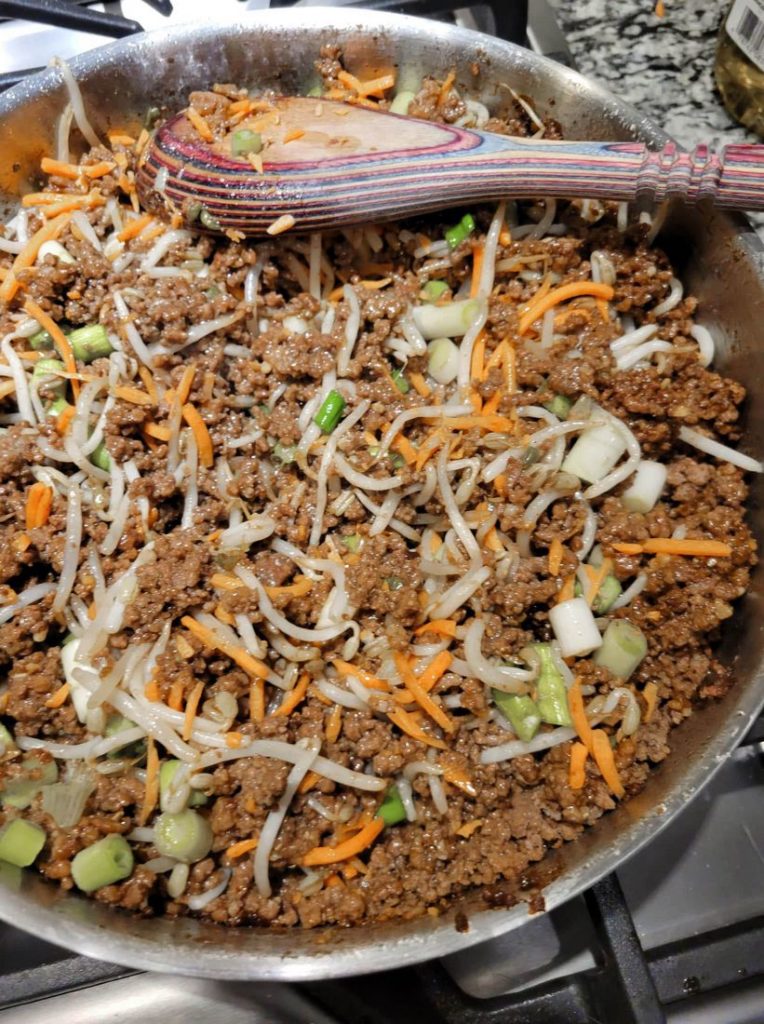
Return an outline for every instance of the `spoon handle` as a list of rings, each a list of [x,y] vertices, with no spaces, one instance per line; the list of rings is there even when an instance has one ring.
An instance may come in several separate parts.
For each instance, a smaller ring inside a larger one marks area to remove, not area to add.
[[[659,201],[677,196],[692,204],[708,198],[715,206],[764,210],[764,145],[729,145],[718,155],[704,144],[687,153],[670,142],[657,152],[635,142],[590,142],[516,138],[359,110],[354,115],[350,149],[340,139],[313,131],[300,131],[301,141],[282,145],[276,138],[265,150],[264,174],[244,159],[231,157],[230,150],[205,145],[179,116],[160,128],[138,173],[138,188],[145,203],[155,208],[168,201],[176,209],[205,208],[205,226],[259,236],[286,214],[299,232],[378,219],[392,219],[472,201],[530,197],[559,197],[627,201],[642,197]],[[295,115],[305,120],[305,107],[297,107]]]

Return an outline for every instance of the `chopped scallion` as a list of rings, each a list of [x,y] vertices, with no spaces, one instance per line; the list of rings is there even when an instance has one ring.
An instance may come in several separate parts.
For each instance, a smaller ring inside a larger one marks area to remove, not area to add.
[[[90,892],[125,879],[132,873],[134,862],[133,854],[129,844],[122,835],[111,834],[80,851],[73,859],[71,865],[71,875],[78,888],[85,892]]]
[[[263,147],[261,135],[257,132],[247,129],[240,129],[233,133],[231,137],[231,153],[235,156],[245,156],[252,153],[255,154],[260,153]]]
[[[162,762],[159,773],[160,808],[164,811],[177,772],[183,763],[176,759],[170,759]],[[207,804],[207,796],[200,790],[191,789],[189,795],[187,803],[191,807]]]
[[[53,358],[43,358],[38,360],[33,369],[32,378],[44,386],[46,393],[57,398],[63,398],[67,388],[66,380],[57,375],[65,370],[65,366],[60,360]]]
[[[613,575],[607,575],[593,601],[592,606],[594,612],[599,615],[605,614],[622,593],[622,587],[617,578]]]
[[[394,469],[398,470],[402,469],[405,465],[405,459],[400,453],[394,452],[392,453],[388,453],[388,457]]]
[[[58,778],[58,768],[56,762],[52,760],[44,761],[37,756],[31,755],[22,760],[21,766],[23,774],[9,781],[5,786],[0,797],[4,806],[10,806],[19,809],[26,809],[44,786],[56,782]]]
[[[492,688],[492,697],[498,708],[507,719],[518,738],[524,742],[529,742],[536,733],[541,722],[541,718],[538,707],[530,696],[512,694]]]
[[[378,809],[377,814],[385,823],[385,825],[390,826],[406,821],[406,813],[397,785],[392,785],[387,791],[382,803]]]
[[[275,460],[285,465],[291,464],[295,460],[296,446],[292,445],[290,446],[284,445],[280,442],[277,442],[272,449],[272,455]]]
[[[448,285],[445,281],[439,280],[429,280],[423,287],[420,294],[423,299],[428,302],[437,302],[448,290]]]
[[[188,809],[176,814],[161,813],[155,823],[155,845],[159,853],[165,856],[173,857],[185,863],[194,863],[204,858],[209,852],[212,846],[213,834],[209,823],[203,816],[192,810]]]
[[[397,368],[392,371],[391,376],[396,388],[403,394],[407,394],[410,390],[410,385],[402,370]]]
[[[573,403],[567,396],[560,394],[556,394],[550,401],[543,403],[543,407],[563,421],[567,418]]]
[[[89,363],[98,358],[108,357],[113,350],[106,328],[100,324],[93,324],[71,331],[67,336],[75,359],[83,362]]]
[[[0,831],[0,860],[18,867],[25,867],[31,865],[42,850],[46,840],[46,831],[38,825],[21,818],[17,818],[7,823]]]
[[[111,468],[111,459],[104,442],[100,442],[90,455],[91,463],[106,472],[109,472]]]
[[[617,678],[627,680],[643,660],[647,652],[647,641],[642,631],[626,619],[618,619],[610,622],[603,636],[602,645],[594,656],[594,662],[607,669]]]
[[[469,213],[464,215],[458,224],[446,230],[444,236],[450,248],[454,249],[468,238],[471,233],[475,230],[476,224],[473,216]]]
[[[46,330],[42,329],[33,334],[28,340],[31,350],[38,351],[50,350],[54,348],[53,340],[50,334]]]
[[[397,591],[403,587],[403,581],[399,577],[395,576],[390,576],[385,578],[385,582],[389,590],[393,591]]]
[[[199,220],[202,226],[212,231],[219,231],[221,227],[219,220],[208,210],[203,206],[199,214]]]
[[[534,446],[528,446],[523,453],[521,461],[523,468],[528,468],[538,462],[541,456],[541,452],[540,449]]]
[[[352,553],[357,553],[360,549],[362,541],[362,537],[358,534],[350,534],[342,537],[342,542],[347,549]]]
[[[315,424],[320,428],[323,433],[329,434],[335,429],[339,422],[346,405],[345,399],[335,390],[331,390],[322,403],[314,419]]]
[[[523,656],[537,663],[540,668],[536,682],[537,698],[536,704],[541,720],[549,724],[564,726],[570,725],[571,721],[564,678],[558,668],[550,644],[536,643],[525,649]]]

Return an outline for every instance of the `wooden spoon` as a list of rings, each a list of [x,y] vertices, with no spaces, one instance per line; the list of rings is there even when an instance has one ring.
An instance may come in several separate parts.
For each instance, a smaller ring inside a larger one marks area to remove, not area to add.
[[[659,201],[676,195],[693,204],[707,198],[720,207],[764,209],[764,145],[743,144],[726,146],[721,157],[702,144],[689,154],[671,142],[656,152],[637,142],[590,142],[516,138],[425,121],[333,101],[304,97],[284,97],[273,101],[274,115],[257,114],[240,123],[236,130],[258,127],[263,142],[261,174],[246,156],[232,156],[230,138],[206,144],[183,112],[161,126],[148,146],[136,180],[140,196],[147,208],[180,211],[187,220],[201,219],[201,227],[256,236],[291,229],[307,231],[416,214],[477,200],[553,196],[629,201],[643,195]]]

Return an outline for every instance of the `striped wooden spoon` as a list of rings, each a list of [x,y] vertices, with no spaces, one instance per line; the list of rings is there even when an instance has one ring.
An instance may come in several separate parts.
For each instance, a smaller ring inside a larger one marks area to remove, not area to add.
[[[764,145],[728,145],[719,156],[702,144],[691,153],[680,151],[672,142],[655,152],[637,142],[588,142],[517,138],[429,122],[317,98],[286,97],[273,101],[276,114],[262,130],[262,174],[246,156],[232,156],[230,139],[205,143],[183,112],[161,126],[146,150],[136,181],[142,201],[149,209],[178,211],[210,230],[231,230],[255,236],[291,229],[306,231],[427,212],[472,200],[552,196],[627,201],[643,196],[657,200],[677,196],[692,204],[707,198],[717,206],[754,210],[764,208]],[[252,127],[245,120],[235,130]]]

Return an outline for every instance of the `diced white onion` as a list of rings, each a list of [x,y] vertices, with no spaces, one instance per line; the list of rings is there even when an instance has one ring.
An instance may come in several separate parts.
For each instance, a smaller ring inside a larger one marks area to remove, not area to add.
[[[559,645],[562,657],[584,657],[602,645],[602,638],[597,627],[593,614],[586,601],[580,597],[558,603],[549,610],[549,620]]]
[[[430,303],[413,308],[412,314],[415,325],[427,341],[443,337],[454,338],[463,336],[481,312],[482,304],[475,298],[438,305]]]
[[[667,467],[662,463],[649,460],[642,460],[638,465],[631,484],[621,495],[621,500],[625,507],[631,511],[645,513],[649,512],[653,508],[663,492],[667,477]]]
[[[562,470],[571,474],[589,483],[594,483],[604,478],[615,465],[626,450],[626,440],[611,417],[606,421],[583,431],[562,462]]]

